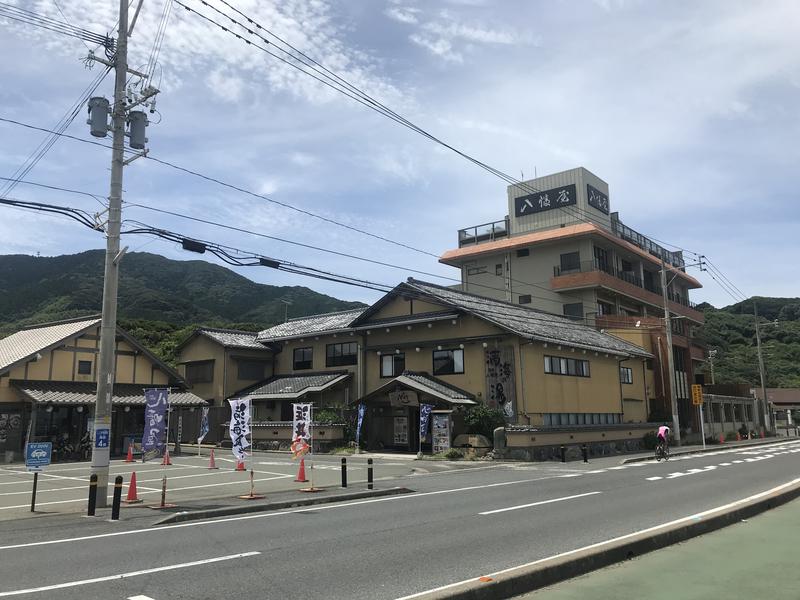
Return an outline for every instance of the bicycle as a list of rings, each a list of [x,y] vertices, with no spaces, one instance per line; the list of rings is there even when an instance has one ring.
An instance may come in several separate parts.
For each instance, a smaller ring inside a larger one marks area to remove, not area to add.
[[[662,441],[659,441],[656,446],[655,451],[655,458],[658,463],[662,458],[666,461],[669,460],[669,446]]]

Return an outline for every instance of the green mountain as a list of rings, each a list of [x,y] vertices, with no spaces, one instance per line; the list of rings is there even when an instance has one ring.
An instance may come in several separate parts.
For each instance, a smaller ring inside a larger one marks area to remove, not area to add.
[[[168,361],[172,359],[172,351],[182,336],[199,324],[211,326],[258,330],[283,321],[286,308],[284,301],[289,301],[288,315],[294,317],[364,306],[361,302],[342,301],[301,286],[273,286],[256,283],[226,268],[201,261],[175,261],[151,253],[131,253],[124,256],[120,267],[119,312],[120,324]],[[0,256],[0,335],[6,335],[26,325],[99,313],[102,299],[104,250],[94,250],[78,254],[53,257],[37,257],[22,255]]]
[[[760,381],[759,376],[753,302],[758,309],[767,387],[800,387],[800,298],[775,298],[756,297],[721,309],[704,305],[705,324],[699,333],[700,340],[707,344],[710,350],[716,349],[715,373],[716,383],[746,383],[757,387]]]

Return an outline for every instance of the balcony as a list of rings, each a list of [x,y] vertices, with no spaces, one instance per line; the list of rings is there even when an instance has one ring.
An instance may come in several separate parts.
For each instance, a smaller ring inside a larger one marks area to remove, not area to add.
[[[507,218],[503,220],[487,223],[462,229],[458,231],[459,248],[465,246],[478,244],[508,237],[509,233],[509,224]]]
[[[612,232],[618,237],[634,245],[678,269],[685,270],[685,263],[681,252],[671,252],[662,247],[643,235],[628,227],[616,218],[613,213],[612,218]]]
[[[563,268],[557,265],[553,269],[554,274],[551,283],[551,288],[555,291],[567,291],[573,289],[597,287],[603,287],[659,308],[663,307],[663,295],[661,287],[652,283],[644,281],[634,272],[618,270],[613,266],[595,259],[591,261],[583,261],[572,268]],[[696,309],[696,305],[684,297],[668,292],[668,305],[671,311],[699,323],[704,321],[703,314]]]

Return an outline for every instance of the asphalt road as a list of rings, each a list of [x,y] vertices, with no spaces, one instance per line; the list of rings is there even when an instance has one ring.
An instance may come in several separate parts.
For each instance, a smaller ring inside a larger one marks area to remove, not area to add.
[[[418,491],[414,494],[151,528],[125,524],[72,524],[33,536],[23,529],[0,530],[0,597],[124,600],[214,599],[223,597],[388,599],[404,597],[614,538],[714,508],[800,478],[800,440],[762,448],[728,450],[658,463],[619,464],[619,457],[590,463],[493,465],[426,475],[409,475],[393,481]]]

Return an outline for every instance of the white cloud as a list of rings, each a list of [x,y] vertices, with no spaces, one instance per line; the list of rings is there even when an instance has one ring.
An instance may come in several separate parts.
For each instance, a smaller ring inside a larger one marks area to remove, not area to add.
[[[420,9],[411,7],[391,6],[384,13],[392,19],[405,24],[414,24],[418,23],[418,14],[420,13]]]

